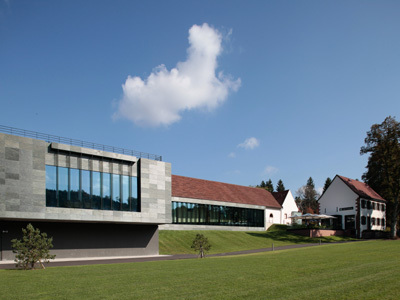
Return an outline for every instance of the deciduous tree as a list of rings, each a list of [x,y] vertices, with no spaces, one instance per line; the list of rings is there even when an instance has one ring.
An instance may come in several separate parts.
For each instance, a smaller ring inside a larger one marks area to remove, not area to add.
[[[391,236],[395,238],[399,214],[400,173],[400,122],[397,122],[394,117],[389,116],[380,124],[375,124],[371,126],[371,130],[367,132],[367,136],[365,139],[365,145],[361,147],[360,154],[369,154],[367,167],[367,171],[363,175],[362,179],[388,202],[387,207],[387,223],[391,230]]]
[[[211,247],[211,246],[207,238],[202,234],[196,234],[196,236],[194,240],[193,241],[191,248],[192,248],[197,252],[199,253],[200,258],[204,258],[205,257],[205,253],[209,251]]]
[[[318,212],[319,207],[318,206],[317,197],[318,199],[319,195],[315,189],[315,186],[312,177],[310,177],[307,182],[307,184],[298,189],[296,193],[297,194],[296,199],[296,203],[302,212],[303,214],[312,212],[314,213]]]

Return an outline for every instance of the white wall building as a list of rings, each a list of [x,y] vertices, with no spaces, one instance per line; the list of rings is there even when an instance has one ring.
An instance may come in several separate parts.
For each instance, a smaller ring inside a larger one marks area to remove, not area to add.
[[[280,218],[279,223],[281,224],[285,224],[287,225],[292,224],[292,220],[290,217],[295,213],[299,212],[299,210],[296,203],[294,198],[290,190],[285,190],[287,191],[279,192],[273,192],[272,194],[277,201],[282,207],[281,211],[280,212]]]
[[[343,176],[336,175],[328,189],[322,194],[318,201],[320,205],[320,213],[335,216],[334,224],[339,229],[350,230],[354,231],[355,235],[360,238],[363,237],[363,231],[368,230],[385,230],[386,226],[386,201],[370,187],[365,183],[347,178]]]

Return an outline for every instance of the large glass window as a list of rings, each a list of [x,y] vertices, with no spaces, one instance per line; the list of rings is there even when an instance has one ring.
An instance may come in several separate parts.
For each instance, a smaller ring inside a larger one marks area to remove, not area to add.
[[[91,172],[86,170],[81,170],[81,193],[83,208],[89,209],[92,208],[91,203]]]
[[[112,174],[112,185],[113,189],[112,192],[112,196],[113,210],[121,210],[121,200],[120,193],[121,195],[120,188],[121,183],[120,180],[120,175],[114,174]]]
[[[92,172],[92,209],[101,209],[101,173],[99,172]]]
[[[110,210],[111,208],[111,174],[107,173],[102,173],[102,209],[106,210]]]
[[[58,167],[58,174],[57,179],[58,193],[59,207],[71,207],[68,197],[69,185],[69,175],[68,168],[60,167]]]
[[[69,198],[71,205],[70,207],[76,208],[80,208],[82,207],[81,203],[80,190],[80,170],[71,168],[70,170],[69,168],[70,176],[70,181]]]
[[[140,211],[140,201],[138,195],[138,182],[136,177],[76,169],[52,166],[46,166],[46,205],[50,207],[61,207],[112,210],[136,211]]]
[[[46,206],[53,207],[57,206],[57,168],[54,166],[46,166]]]
[[[182,202],[172,202],[172,219],[174,224],[199,224],[214,225],[235,226],[258,227],[264,227],[264,210],[234,207],[209,205],[203,204],[197,204]]]
[[[130,210],[129,203],[129,190],[130,192],[129,183],[129,176],[122,175],[122,193],[121,197],[122,201],[122,210],[124,211],[128,211]]]

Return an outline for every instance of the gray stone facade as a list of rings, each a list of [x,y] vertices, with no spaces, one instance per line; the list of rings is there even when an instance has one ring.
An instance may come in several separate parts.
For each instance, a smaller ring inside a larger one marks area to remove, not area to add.
[[[50,143],[40,140],[0,133],[0,221],[14,221],[61,222],[87,222],[120,224],[157,225],[171,222],[171,167],[169,163],[120,154],[55,143]],[[53,207],[46,207],[46,165],[65,167],[138,177],[139,195],[141,206],[140,212]],[[158,230],[156,225],[157,244],[152,239],[152,247],[151,254],[158,253]],[[132,251],[121,251],[128,255],[132,255]],[[117,255],[123,255],[119,250]]]

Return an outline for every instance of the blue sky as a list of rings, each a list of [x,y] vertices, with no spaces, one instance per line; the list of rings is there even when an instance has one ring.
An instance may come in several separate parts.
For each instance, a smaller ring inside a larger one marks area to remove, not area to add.
[[[164,161],[172,163],[173,174],[245,185],[254,185],[271,178],[275,186],[279,179],[294,192],[312,176],[317,187],[322,187],[326,178],[338,174],[360,180],[368,157],[358,155],[366,134],[373,123],[380,123],[389,115],[400,117],[400,1],[49,1],[0,0],[0,124],[9,126],[162,155]]]

